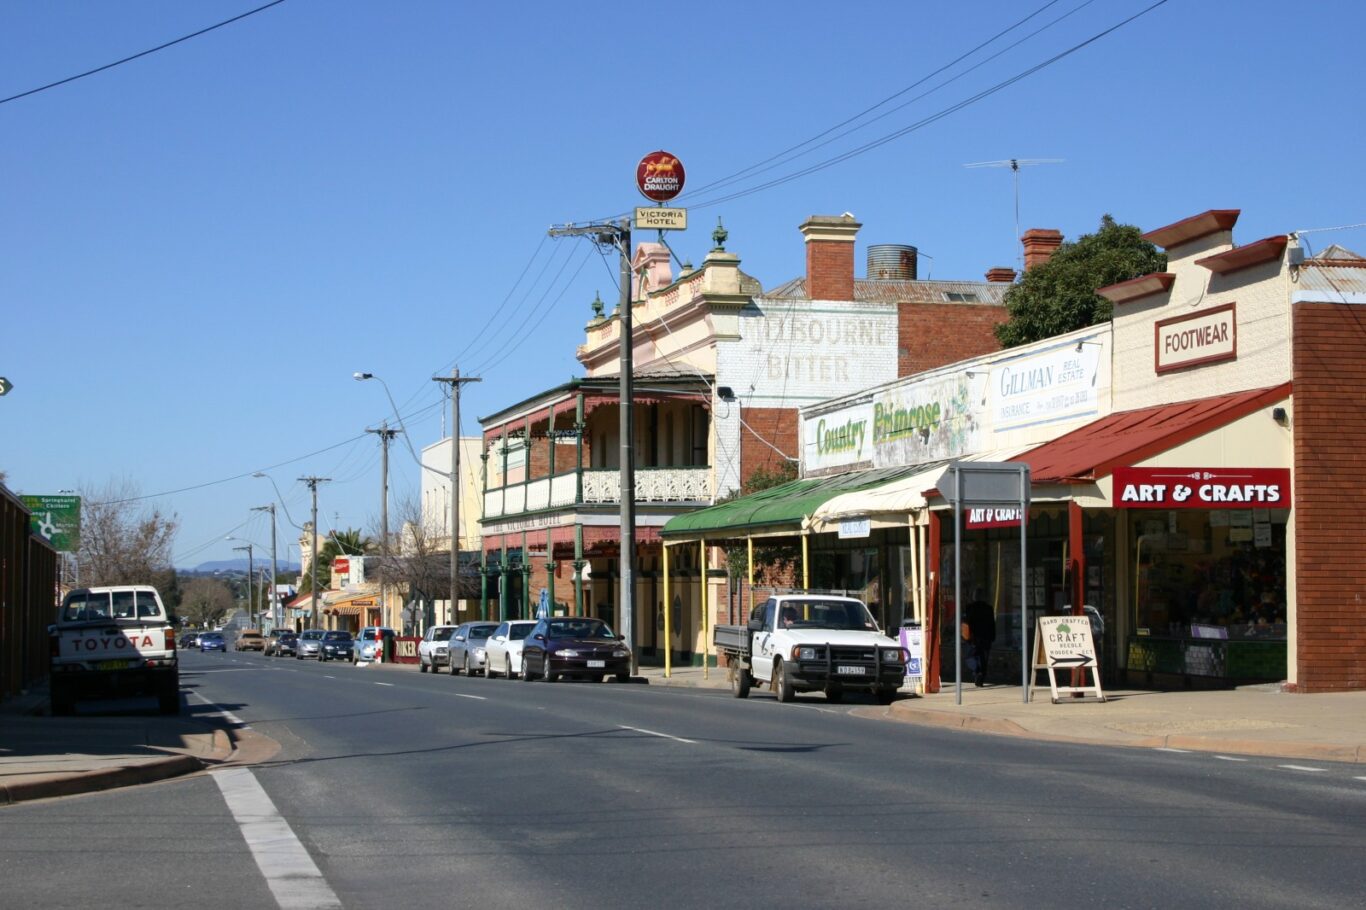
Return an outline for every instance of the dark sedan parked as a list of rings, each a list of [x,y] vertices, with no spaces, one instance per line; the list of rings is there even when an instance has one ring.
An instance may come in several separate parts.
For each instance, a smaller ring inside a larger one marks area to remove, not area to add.
[[[293,656],[297,655],[298,637],[297,633],[289,631],[282,634],[274,643],[274,656]]]
[[[523,642],[521,678],[528,681],[533,672],[549,683],[562,676],[587,678],[596,682],[613,673],[619,683],[630,680],[631,653],[625,643],[601,620],[581,617],[554,617],[540,620]]]
[[[332,630],[325,633],[322,638],[319,650],[319,661],[338,660],[345,660],[349,661],[353,659],[355,643],[352,634],[348,631]]]

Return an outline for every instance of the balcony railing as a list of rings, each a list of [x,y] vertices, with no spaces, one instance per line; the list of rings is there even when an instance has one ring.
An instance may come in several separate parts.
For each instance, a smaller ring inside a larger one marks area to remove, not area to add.
[[[577,501],[578,477],[574,471],[487,491],[484,497],[484,518],[496,518],[579,504],[603,505],[620,502],[620,474],[615,468],[582,471],[582,501]],[[640,468],[635,474],[636,502],[641,503],[710,503],[712,496],[711,467]]]

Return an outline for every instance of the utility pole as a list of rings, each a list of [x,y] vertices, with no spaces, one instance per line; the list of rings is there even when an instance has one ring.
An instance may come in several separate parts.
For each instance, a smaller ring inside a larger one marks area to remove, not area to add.
[[[459,553],[461,528],[460,521],[460,394],[462,384],[483,381],[477,377],[461,377],[458,368],[453,369],[451,377],[433,377],[433,381],[449,384],[452,403],[451,438],[452,442],[450,479],[451,489],[450,548],[450,622],[456,622],[456,605],[458,598]]]
[[[570,225],[550,229],[549,236],[589,236],[598,246],[615,246],[620,256],[618,317],[620,321],[620,380],[619,384],[620,434],[620,590],[618,627],[630,650],[633,676],[637,669],[638,657],[634,632],[636,543],[635,536],[634,464],[633,349],[631,266],[631,222],[627,217],[619,221],[578,226]]]
[[[282,621],[280,614],[276,585],[278,576],[277,563],[277,536],[275,503],[271,502],[268,506],[252,507],[251,511],[268,511],[271,515],[271,574],[269,587],[270,595],[270,614],[274,628],[279,628]]]
[[[248,597],[248,608],[249,620],[252,628],[260,629],[256,619],[256,611],[253,588],[256,583],[254,568],[253,545],[248,542],[245,546],[232,548],[237,551],[244,550],[248,552],[249,565],[247,582],[246,586]]]
[[[317,582],[318,544],[317,504],[317,487],[319,483],[330,482],[330,478],[324,478],[315,476],[299,477],[299,481],[309,485],[312,495],[312,527],[311,540],[312,554],[310,566],[311,578],[311,623],[310,628],[317,629],[319,625],[319,594]]]
[[[383,626],[387,623],[389,616],[387,606],[387,581],[386,576],[389,571],[388,479],[388,453],[390,440],[398,434],[398,430],[389,430],[386,420],[378,430],[367,429],[366,432],[377,434],[380,438],[382,450],[381,515],[381,548],[382,564],[380,577],[381,597],[381,621],[376,625]]]

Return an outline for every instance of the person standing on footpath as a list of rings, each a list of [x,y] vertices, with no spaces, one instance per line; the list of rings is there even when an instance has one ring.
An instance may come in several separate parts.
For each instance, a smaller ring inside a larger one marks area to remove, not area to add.
[[[996,624],[993,608],[984,598],[984,591],[979,588],[974,591],[974,598],[965,607],[962,635],[969,646],[967,661],[968,668],[973,672],[975,686],[980,687],[984,686],[989,665],[989,655],[996,636]]]

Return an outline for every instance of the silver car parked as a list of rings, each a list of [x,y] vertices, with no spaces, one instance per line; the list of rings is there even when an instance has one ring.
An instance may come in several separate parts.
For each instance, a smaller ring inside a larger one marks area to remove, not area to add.
[[[448,662],[453,676],[463,671],[467,677],[480,673],[486,673],[487,666],[485,646],[487,640],[498,626],[496,622],[475,621],[462,624],[458,626],[448,641]]]
[[[311,629],[303,631],[298,637],[295,659],[304,659],[308,658],[319,659],[321,652],[321,643],[325,630]]]

